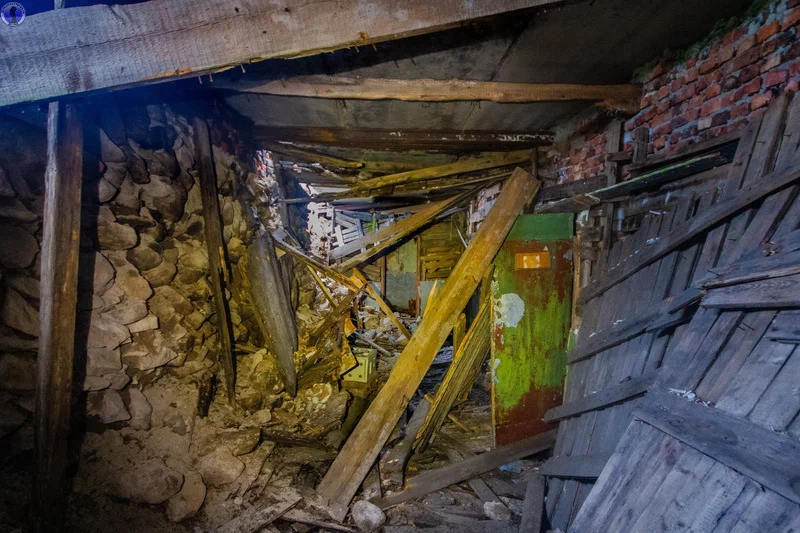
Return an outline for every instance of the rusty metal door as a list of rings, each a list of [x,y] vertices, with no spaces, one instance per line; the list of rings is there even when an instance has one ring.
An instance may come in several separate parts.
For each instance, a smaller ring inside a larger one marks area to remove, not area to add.
[[[542,422],[546,410],[561,404],[571,317],[572,283],[572,214],[554,214],[550,215],[523,215],[518,218],[494,261],[492,288],[492,412],[495,446],[502,446],[546,431],[556,426]]]

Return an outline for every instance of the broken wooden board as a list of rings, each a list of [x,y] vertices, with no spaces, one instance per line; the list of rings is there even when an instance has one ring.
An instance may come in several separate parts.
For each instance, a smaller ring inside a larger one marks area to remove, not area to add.
[[[540,183],[524,170],[518,168],[506,183],[491,209],[440,292],[435,309],[425,315],[416,331],[399,357],[387,381],[367,410],[319,486],[318,493],[329,504],[333,516],[344,518],[349,503],[381,450],[410,398],[414,394],[436,355],[453,328],[457,319],[480,282],[480,277],[489,265],[521,210],[534,197]]]
[[[369,297],[373,299],[378,305],[381,310],[406,339],[411,339],[411,333],[395,314],[388,304],[367,279],[357,268],[353,269],[354,276],[358,278],[364,286]]]
[[[45,171],[41,264],[40,310],[40,331],[37,364],[36,387],[33,491],[31,521],[32,530],[41,533],[61,530],[67,503],[65,476],[68,463],[68,441],[70,422],[78,281],[84,134],[82,116],[74,105],[57,102],[49,103],[47,123],[47,163]]]
[[[384,509],[406,501],[424,496],[434,491],[472,478],[519,459],[550,449],[554,445],[557,429],[504,446],[444,467],[424,472],[408,481],[405,489],[401,492],[387,496],[378,505]]]

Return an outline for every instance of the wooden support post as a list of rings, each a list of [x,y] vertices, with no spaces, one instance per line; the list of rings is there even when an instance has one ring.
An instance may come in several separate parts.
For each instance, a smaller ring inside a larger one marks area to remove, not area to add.
[[[66,505],[65,478],[72,384],[78,276],[83,152],[83,124],[78,110],[71,104],[55,102],[49,104],[47,131],[47,156],[41,261],[40,329],[35,416],[34,478],[31,517],[32,530],[38,532],[61,531]]]
[[[480,277],[490,264],[523,207],[530,202],[539,188],[540,182],[519,167],[506,183],[486,218],[457,263],[437,298],[437,307],[427,313],[398,359],[387,381],[344,446],[319,486],[317,491],[328,504],[334,516],[342,519],[346,514],[348,505],[382,448],[410,398],[414,394],[436,355],[451,331],[458,317],[480,282]]]
[[[373,300],[375,300],[381,310],[390,320],[394,326],[398,328],[402,335],[408,339],[412,336],[410,332],[394,313],[388,304],[374,288],[364,275],[357,269],[353,269],[354,275],[363,283],[367,293]]]
[[[310,264],[305,264],[308,270],[316,282],[323,294],[326,299],[331,305],[335,307],[336,302],[332,295],[330,291],[314,268]]]
[[[249,292],[262,334],[270,350],[276,357],[281,376],[287,391],[292,396],[296,395],[297,383],[294,354],[298,346],[297,329],[291,304],[281,272],[271,235],[262,231],[255,236],[253,243],[248,248],[246,268],[242,269],[243,278]]]
[[[224,243],[217,188],[217,179],[212,154],[208,127],[205,121],[196,117],[193,121],[194,140],[197,157],[206,241],[211,273],[212,291],[216,309],[218,334],[221,347],[220,358],[225,374],[226,391],[230,405],[235,404],[235,377],[232,328],[229,317],[228,303],[225,297],[224,282],[227,278],[226,252]]]
[[[542,518],[544,513],[545,481],[543,476],[532,470],[529,476],[524,502],[522,519],[519,529],[519,533],[541,533]]]

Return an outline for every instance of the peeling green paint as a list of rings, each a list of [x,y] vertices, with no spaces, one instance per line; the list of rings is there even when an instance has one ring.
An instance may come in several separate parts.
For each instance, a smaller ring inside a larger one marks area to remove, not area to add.
[[[560,403],[566,368],[567,343],[570,337],[572,275],[572,215],[525,215],[518,219],[494,261],[492,326],[493,409],[497,446],[549,429],[541,420],[546,410]],[[518,253],[549,253],[550,268],[517,269],[515,258]]]

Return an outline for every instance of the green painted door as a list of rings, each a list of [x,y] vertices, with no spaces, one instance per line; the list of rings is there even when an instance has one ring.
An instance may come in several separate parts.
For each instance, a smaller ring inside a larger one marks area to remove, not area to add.
[[[518,218],[494,261],[492,289],[492,409],[495,445],[500,446],[552,429],[553,425],[544,423],[542,419],[547,410],[561,404],[571,317],[572,281],[572,214],[554,214],[550,215],[523,215]]]

